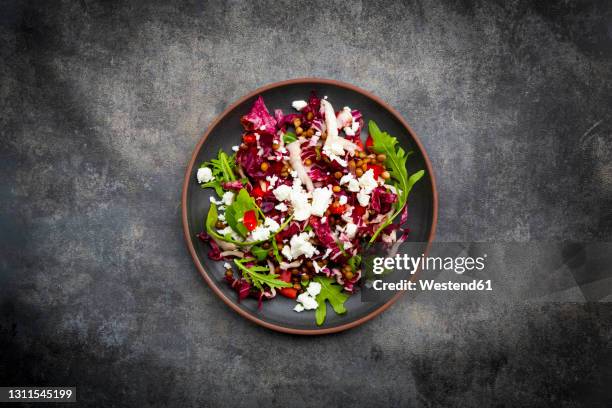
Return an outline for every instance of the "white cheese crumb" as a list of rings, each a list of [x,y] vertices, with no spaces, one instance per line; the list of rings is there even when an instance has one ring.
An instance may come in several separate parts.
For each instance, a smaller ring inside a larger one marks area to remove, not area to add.
[[[230,191],[228,191],[223,194],[222,200],[224,204],[229,206],[230,205],[233,203],[234,197],[234,193]]]
[[[352,173],[349,173],[343,176],[342,176],[339,182],[340,185],[342,185],[350,182],[350,180],[354,179],[354,175],[353,177]]]
[[[283,246],[282,252],[285,257],[290,261],[297,258],[302,255],[304,255],[308,258],[312,258],[312,256],[319,253],[317,249],[310,243],[309,238],[307,233],[300,233],[292,236],[288,245]]]
[[[296,304],[296,305],[293,310],[297,312],[301,312],[304,311],[304,306],[300,303]]]
[[[269,187],[274,187],[277,181],[278,181],[278,177],[275,175],[271,175],[273,176],[267,176],[266,179],[269,183]]]
[[[264,131],[266,130],[266,126],[264,125],[262,125],[259,129],[259,130]]]
[[[198,183],[206,183],[211,181],[214,180],[214,176],[212,175],[212,171],[210,168],[206,167],[202,167],[197,170],[197,179]]]
[[[238,152],[239,150],[239,146],[237,145],[233,146],[232,145],[232,149],[234,152]]]
[[[227,269],[231,269],[231,264],[230,264],[227,262],[224,263],[224,268]]]
[[[301,294],[300,294],[297,299],[298,302],[302,304],[305,310],[312,310],[317,309],[318,305],[317,301],[311,296],[306,292]]]
[[[359,185],[362,189],[362,191],[366,194],[370,194],[374,188],[378,187],[378,182],[376,181],[374,177],[374,173],[372,169],[368,169],[359,179]]]
[[[309,294],[314,297],[320,293],[322,287],[320,283],[316,282],[310,282],[306,290],[308,293]]]
[[[285,203],[281,203],[273,207],[279,211],[284,212],[288,210],[288,208]]]
[[[356,192],[359,191],[359,181],[353,178],[348,183],[348,190],[352,192]]]
[[[332,190],[328,188],[315,188],[312,194],[312,198],[311,213],[317,216],[322,217],[329,206],[331,204]]]
[[[275,219],[270,218],[266,218],[264,222],[264,224],[268,229],[269,231],[273,233],[277,231],[280,227],[279,223],[274,220]]]
[[[270,235],[270,230],[266,227],[262,225],[258,225],[251,233],[251,239],[254,241],[261,241],[269,239]]]
[[[284,185],[282,185],[275,189],[273,193],[277,200],[281,201],[285,201],[290,199],[292,190],[290,186]]]
[[[350,239],[354,238],[357,231],[357,225],[356,225],[353,223],[347,223],[345,232]]]
[[[346,204],[348,201],[348,200],[347,196],[343,195],[341,196],[340,196],[339,200],[339,204],[342,205]]]
[[[302,100],[297,100],[292,102],[292,107],[298,111],[300,111],[308,105],[306,101]]]
[[[369,204],[370,196],[369,194],[366,194],[363,190],[358,193],[357,194],[357,199],[360,205],[364,207],[365,207]]]

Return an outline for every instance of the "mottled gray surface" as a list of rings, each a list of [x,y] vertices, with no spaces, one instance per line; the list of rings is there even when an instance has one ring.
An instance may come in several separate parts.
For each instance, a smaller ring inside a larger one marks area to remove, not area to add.
[[[610,406],[611,365],[611,303],[515,305],[474,303],[459,310],[405,299],[369,324],[339,335],[305,339],[274,333],[247,322],[217,299],[199,276],[185,248],[179,217],[181,179],[194,145],[213,118],[235,99],[265,83],[301,76],[320,76],[348,81],[373,92],[401,111],[422,139],[436,171],[440,197],[439,240],[610,240],[612,236],[612,14],[608,2],[505,2],[333,3],[328,1],[155,3],[3,1],[0,7],[0,175],[0,384],[77,385],[81,405],[110,406],[493,406]]]

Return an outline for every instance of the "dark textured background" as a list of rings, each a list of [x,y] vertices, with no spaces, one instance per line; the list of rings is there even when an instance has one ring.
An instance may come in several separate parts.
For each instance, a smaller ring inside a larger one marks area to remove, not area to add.
[[[427,148],[436,172],[440,197],[438,240],[526,241],[531,240],[612,240],[612,11],[607,0],[597,2],[429,1],[410,3],[301,1],[273,2],[108,2],[4,1],[0,3],[0,181],[0,384],[5,385],[77,385],[80,403],[98,406],[340,406],[610,406],[612,309],[609,303],[473,303],[459,310],[441,304],[412,302],[407,297],[371,323],[342,334],[316,338],[298,338],[271,332],[245,321],[216,298],[198,274],[186,250],[179,220],[179,200],[182,176],[195,143],[214,117],[236,98],[266,83],[301,76],[320,76],[352,82],[383,98],[407,118]]]

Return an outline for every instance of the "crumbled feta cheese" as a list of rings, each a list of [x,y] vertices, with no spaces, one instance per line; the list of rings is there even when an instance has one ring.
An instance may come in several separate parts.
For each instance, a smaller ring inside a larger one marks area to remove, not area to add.
[[[372,169],[368,169],[359,179],[359,185],[362,189],[362,191],[366,194],[370,194],[374,188],[378,187],[378,183],[374,177],[374,173]]]
[[[321,219],[321,223],[326,223],[327,221],[327,217],[325,216],[324,215]]]
[[[314,255],[319,253],[317,249],[310,243],[309,238],[307,233],[300,233],[292,236],[288,245],[283,246],[282,253],[286,258],[290,261],[297,258],[302,255],[304,255],[308,258],[310,258]]]
[[[359,191],[359,184],[358,180],[354,179],[349,180],[347,189],[352,192],[356,192]]]
[[[269,239],[270,235],[270,230],[266,227],[262,225],[258,225],[251,233],[251,237],[252,241],[261,241]]]
[[[274,186],[278,180],[278,177],[275,175],[271,175],[273,176],[267,176],[266,179],[268,181],[269,185],[269,187],[274,187]]]
[[[198,183],[206,183],[211,181],[214,180],[214,176],[212,175],[212,171],[210,168],[206,167],[202,167],[197,170],[197,179]]]
[[[222,200],[218,200],[214,198],[216,197],[211,196],[209,199],[211,203],[218,205],[222,205],[223,203],[223,201]]]
[[[226,227],[222,229],[218,230],[218,233],[223,236],[227,235],[228,234],[232,234],[234,232],[232,228],[229,226]]]
[[[290,199],[292,191],[291,187],[286,185],[282,185],[275,189],[273,193],[277,200],[281,201],[285,201]]]
[[[291,249],[289,245],[284,245],[281,251],[281,252],[286,259],[290,260],[294,259],[292,257]]]
[[[230,264],[227,262],[224,263],[224,268],[227,269],[231,269],[231,264]]]
[[[369,204],[370,196],[369,194],[366,194],[363,190],[357,193],[357,199],[360,205],[364,207],[365,207]]]
[[[233,146],[232,145],[232,149],[234,152],[238,152],[239,150],[239,146],[237,145]]]
[[[262,125],[259,129],[259,130],[264,131],[266,130],[266,126],[264,125]]]
[[[266,218],[264,222],[264,224],[268,229],[269,231],[273,233],[277,231],[280,227],[279,223],[274,220],[275,219],[270,218]]]
[[[343,176],[342,176],[339,182],[340,185],[343,185],[350,182],[350,180],[354,179],[354,175],[353,177],[352,173],[349,173]]]
[[[315,188],[312,194],[311,214],[322,217],[327,209],[331,203],[331,198],[333,193],[331,189],[327,188]]]
[[[311,296],[306,291],[298,296],[297,301],[302,304],[305,310],[312,310],[317,309],[318,305],[317,301]]]
[[[347,196],[343,195],[341,195],[339,199],[339,204],[342,205],[346,204],[348,201],[348,200]]]
[[[321,285],[320,283],[316,282],[310,282],[306,290],[308,293],[309,294],[314,297],[318,295],[321,291],[322,286]]]
[[[228,191],[223,194],[222,200],[224,204],[229,206],[230,205],[233,203],[234,197],[234,193],[230,191]]]
[[[293,310],[297,312],[301,312],[304,311],[304,306],[300,303],[296,304],[296,305]]]
[[[352,128],[347,126],[343,128],[344,131],[347,136],[354,136],[355,134],[355,133],[352,129]]]
[[[300,111],[308,105],[308,104],[306,101],[302,100],[297,100],[292,102],[292,107],[298,111]]]
[[[218,220],[223,221],[225,221],[226,220],[225,215],[226,214],[220,213],[218,215]]]
[[[285,203],[281,203],[273,207],[279,211],[284,212],[288,210],[288,208]]]
[[[357,231],[357,225],[351,222],[352,223],[347,223],[345,232],[350,239],[354,238]]]
[[[348,211],[344,212],[341,216],[341,217],[344,221],[348,223],[352,222],[352,217],[353,207],[350,207]]]

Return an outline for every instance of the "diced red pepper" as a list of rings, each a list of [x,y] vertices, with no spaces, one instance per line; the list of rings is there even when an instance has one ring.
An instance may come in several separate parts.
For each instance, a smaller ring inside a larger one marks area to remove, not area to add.
[[[254,210],[249,210],[244,213],[243,219],[243,223],[245,227],[246,227],[248,231],[253,231],[257,226],[257,219],[256,214]]]
[[[330,213],[335,214],[343,214],[346,210],[346,205],[339,205],[335,206],[333,205],[329,207],[330,211]]]
[[[259,198],[263,197],[265,194],[265,193],[261,187],[257,185],[252,189],[251,194],[252,197]]]
[[[292,299],[296,299],[297,297],[297,293],[298,291],[294,288],[290,287],[292,288],[280,288],[280,290],[279,291],[282,296]]]
[[[285,282],[290,283],[291,281],[291,272],[287,270],[282,270],[279,275],[279,279]]]
[[[369,134],[366,140],[366,148],[369,148],[373,146],[373,140],[371,136]]]
[[[362,139],[358,137],[356,138],[355,138],[354,142],[357,146],[359,151],[363,151],[364,149],[363,144],[361,140]]]
[[[256,138],[254,134],[250,133],[248,133],[244,135],[243,138],[244,143],[249,144],[253,144],[256,142]]]
[[[376,179],[386,170],[382,166],[374,164],[367,164],[367,168],[368,170],[372,169],[374,174],[374,179]]]

